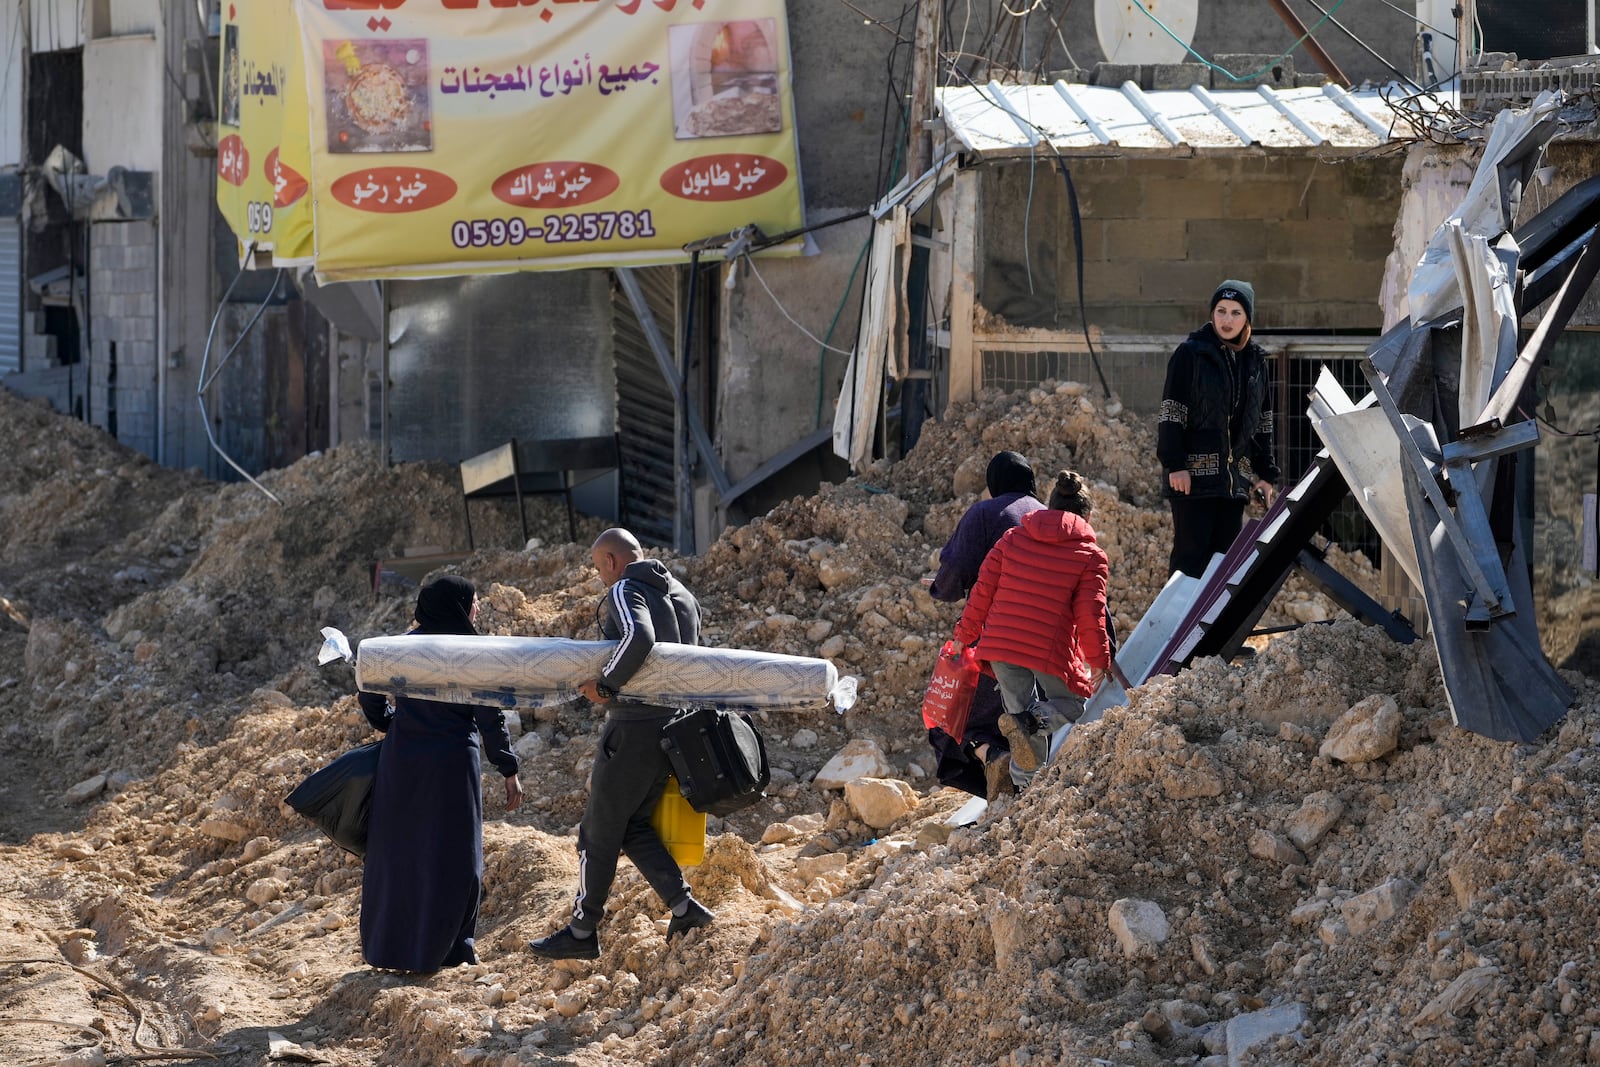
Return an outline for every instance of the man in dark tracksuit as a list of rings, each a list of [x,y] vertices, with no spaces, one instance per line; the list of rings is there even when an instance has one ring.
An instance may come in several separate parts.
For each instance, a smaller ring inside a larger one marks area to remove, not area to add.
[[[547,958],[595,959],[601,954],[596,929],[604,914],[620,852],[627,856],[672,912],[667,939],[712,922],[714,914],[693,898],[681,870],[651,823],[652,814],[664,791],[672,768],[660,744],[661,727],[678,712],[673,708],[614,701],[617,692],[633,677],[657,641],[698,645],[700,610],[695,598],[660,561],[646,558],[638,541],[627,531],[616,527],[603,533],[592,546],[591,557],[608,590],[598,612],[602,637],[619,642],[598,679],[583,684],[582,694],[593,703],[607,705],[607,714],[591,774],[590,793],[578,834],[579,882],[570,925],[529,945],[533,952]]]

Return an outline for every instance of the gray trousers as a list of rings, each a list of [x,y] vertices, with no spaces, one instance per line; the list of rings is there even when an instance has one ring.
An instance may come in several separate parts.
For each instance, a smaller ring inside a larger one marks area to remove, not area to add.
[[[1084,712],[1085,700],[1070,691],[1063,678],[1016,665],[992,660],[990,666],[996,677],[1006,711],[1018,717],[1030,709],[1037,720],[1037,727],[1047,738],[1067,722],[1075,722]],[[1039,771],[1023,771],[1013,763],[1011,770],[1012,781],[1020,788],[1026,786]],[[1037,698],[1036,685],[1043,695],[1042,699]]]
[[[572,925],[579,930],[594,930],[605,915],[605,904],[615,877],[619,855],[626,854],[668,908],[689,896],[691,890],[680,869],[650,821],[672,769],[660,742],[661,727],[676,713],[673,709],[662,709],[660,715],[632,718],[607,717],[591,773],[590,792],[578,836],[579,884],[574,903]],[[639,708],[629,708],[629,715],[638,715]]]

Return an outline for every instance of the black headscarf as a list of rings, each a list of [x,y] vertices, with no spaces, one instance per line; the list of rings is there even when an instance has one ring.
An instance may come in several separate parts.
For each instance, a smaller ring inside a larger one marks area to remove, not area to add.
[[[420,590],[415,610],[417,625],[412,632],[422,634],[477,635],[470,615],[475,593],[475,585],[464,577],[448,575],[437,579]]]
[[[991,498],[1014,493],[1035,494],[1035,476],[1034,471],[1023,456],[1013,451],[1003,451],[996,454],[989,463],[986,474],[986,484]]]

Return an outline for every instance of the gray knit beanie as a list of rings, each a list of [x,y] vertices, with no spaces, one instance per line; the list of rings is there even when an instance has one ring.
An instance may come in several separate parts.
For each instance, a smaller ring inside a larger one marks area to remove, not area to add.
[[[1229,279],[1222,282],[1212,295],[1208,310],[1214,310],[1220,300],[1231,299],[1240,303],[1244,310],[1247,320],[1253,322],[1254,312],[1255,294],[1252,284],[1241,280]]]

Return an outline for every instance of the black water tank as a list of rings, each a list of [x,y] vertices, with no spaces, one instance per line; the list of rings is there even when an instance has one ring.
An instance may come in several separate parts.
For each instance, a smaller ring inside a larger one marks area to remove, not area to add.
[[[1584,55],[1587,50],[1587,8],[1595,0],[1511,0],[1477,0],[1477,17],[1482,29],[1482,47],[1484,51],[1513,52],[1522,60]]]

